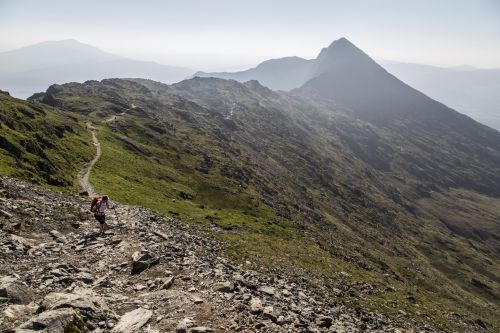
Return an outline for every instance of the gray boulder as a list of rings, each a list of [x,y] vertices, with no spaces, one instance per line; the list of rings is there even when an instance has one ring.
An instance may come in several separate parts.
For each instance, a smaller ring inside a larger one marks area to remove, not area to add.
[[[138,274],[147,269],[159,263],[159,259],[152,255],[148,252],[140,252],[138,251],[132,254],[132,270],[131,274],[133,275]]]
[[[33,299],[33,293],[31,289],[27,286],[17,279],[9,276],[0,278],[0,297],[8,299],[11,303],[18,304],[26,304],[30,303]]]

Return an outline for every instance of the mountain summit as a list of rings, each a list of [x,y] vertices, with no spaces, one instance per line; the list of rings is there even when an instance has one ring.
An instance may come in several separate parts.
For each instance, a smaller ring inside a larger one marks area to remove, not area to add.
[[[316,70],[315,75],[339,69],[339,68],[348,66],[351,67],[360,68],[360,70],[365,70],[370,65],[375,65],[376,63],[365,53],[345,38],[341,38],[331,43],[329,47],[323,48],[316,59]]]
[[[352,110],[359,116],[374,121],[380,121],[380,117],[385,118],[402,114],[429,113],[437,112],[447,109],[445,106],[431,99],[407,85],[389,73],[366,54],[343,37],[342,39],[333,42],[328,48],[323,49],[316,60],[316,70],[312,76],[297,92],[313,94],[320,97],[330,99]]]
[[[344,71],[350,71],[354,70],[368,74],[383,70],[380,66],[365,53],[347,39],[343,37],[334,41],[327,47],[322,49],[316,59],[307,60],[299,57],[290,57],[268,60],[251,69],[245,71],[233,73],[224,72],[222,73],[209,73],[199,72],[195,74],[196,76],[207,77],[215,77],[227,79],[233,79],[243,82],[249,80],[257,80],[262,84],[276,90],[290,90],[301,87],[310,80],[326,73],[334,73],[338,74]]]
[[[108,53],[90,45],[72,39],[56,41],[48,41],[14,50],[0,53],[0,74],[2,80],[0,89],[9,91],[13,96],[25,98],[36,92],[43,91],[49,86],[55,83],[78,82],[83,82],[87,80],[98,80],[113,77],[138,77],[152,79],[168,83],[177,82],[191,75],[194,71],[186,68],[164,65],[153,62],[134,60]]]

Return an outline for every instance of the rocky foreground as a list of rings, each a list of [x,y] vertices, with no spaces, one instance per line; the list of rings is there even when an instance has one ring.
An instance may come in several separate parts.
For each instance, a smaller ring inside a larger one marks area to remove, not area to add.
[[[221,257],[221,245],[195,227],[174,219],[165,218],[149,210],[138,207],[120,206],[117,210],[119,221],[111,211],[108,218],[115,227],[102,237],[97,234],[98,225],[89,212],[87,200],[65,193],[58,193],[6,177],[0,177],[0,330],[4,332],[179,332],[428,332],[437,330],[408,320],[389,319],[377,314],[351,310],[319,294],[310,293],[303,283],[294,282],[280,276],[267,276],[234,264]]]

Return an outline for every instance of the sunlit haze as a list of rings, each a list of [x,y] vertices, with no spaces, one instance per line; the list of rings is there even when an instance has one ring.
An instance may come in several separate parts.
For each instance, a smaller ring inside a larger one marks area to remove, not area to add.
[[[236,70],[254,65],[266,59],[294,55],[306,58],[314,58],[321,49],[344,35],[374,58],[446,66],[469,65],[484,68],[500,67],[500,2],[492,0],[472,1],[343,1],[204,1],[198,0],[170,1],[16,1],[0,0],[0,51],[5,51],[48,40],[74,39],[122,56],[203,70]]]

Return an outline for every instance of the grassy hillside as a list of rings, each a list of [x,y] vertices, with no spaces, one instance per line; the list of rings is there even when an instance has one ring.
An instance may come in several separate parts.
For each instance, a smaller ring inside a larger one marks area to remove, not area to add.
[[[400,316],[433,323],[450,330],[480,329],[478,318],[492,331],[498,328],[500,271],[498,247],[500,206],[495,191],[499,186],[500,152],[496,144],[484,145],[499,136],[488,130],[478,137],[474,123],[470,132],[457,130],[453,121],[433,124],[408,120],[379,126],[357,119],[351,112],[320,101],[271,91],[254,82],[243,84],[232,81],[196,78],[170,86],[146,80],[107,80],[51,87],[46,93],[32,98],[47,105],[62,107],[69,114],[93,120],[98,125],[103,154],[90,178],[97,190],[125,203],[139,204],[204,226],[227,243],[226,253],[242,263],[249,261],[253,267],[308,279],[312,288],[324,288],[324,293],[352,307],[370,308]],[[450,119],[467,126],[467,120]],[[102,123],[115,114],[115,121]]]
[[[49,186],[53,188],[77,190],[77,173],[84,163],[90,159],[94,153],[95,148],[89,144],[90,136],[84,126],[81,118],[77,115],[70,115],[52,107],[44,105],[37,105],[13,98],[4,93],[0,93],[0,172]]]

